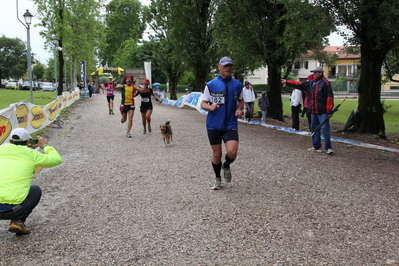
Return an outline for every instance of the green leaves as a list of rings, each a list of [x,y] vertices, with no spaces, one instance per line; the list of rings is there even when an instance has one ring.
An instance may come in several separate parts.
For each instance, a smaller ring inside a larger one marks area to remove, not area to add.
[[[127,46],[126,40],[129,43],[138,43],[142,36],[145,29],[145,24],[143,20],[142,8],[141,3],[137,0],[113,0],[106,6],[105,25],[105,42],[101,48],[100,57],[102,60],[102,64],[114,65],[119,61],[124,59],[116,57],[117,53],[119,55],[125,54],[122,50]]]
[[[8,38],[3,35],[0,38],[0,79],[7,79],[10,77],[14,79],[18,79],[22,77],[26,73],[27,69],[27,52],[25,43],[21,40],[17,38]]]

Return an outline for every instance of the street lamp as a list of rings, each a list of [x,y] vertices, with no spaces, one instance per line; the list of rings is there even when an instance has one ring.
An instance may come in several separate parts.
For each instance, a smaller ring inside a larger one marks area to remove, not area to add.
[[[28,56],[27,54],[28,63],[27,61],[28,73],[28,77],[30,89],[30,101],[33,105],[33,98],[32,89],[33,91],[32,84],[32,77],[31,60],[31,56],[30,37],[30,25],[32,24],[32,20],[33,16],[27,9],[23,16],[25,21],[25,25],[19,18],[17,13],[17,16],[18,20],[26,27],[27,31],[27,48]],[[18,9],[18,0],[17,2],[17,11]]]
[[[27,9],[23,16],[25,21],[25,23],[27,26],[27,41],[28,59],[28,76],[30,87],[30,101],[33,105],[33,98],[32,89],[33,91],[32,84],[32,78],[31,59],[31,55],[30,36],[30,26],[32,22],[33,15]]]

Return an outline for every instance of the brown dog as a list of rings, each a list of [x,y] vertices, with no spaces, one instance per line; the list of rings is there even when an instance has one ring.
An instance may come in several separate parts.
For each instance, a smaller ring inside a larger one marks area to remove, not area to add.
[[[171,119],[167,119],[165,124],[161,125],[160,126],[162,136],[165,146],[168,144],[170,144],[170,141],[172,141],[172,136],[173,132],[171,127],[170,124]]]

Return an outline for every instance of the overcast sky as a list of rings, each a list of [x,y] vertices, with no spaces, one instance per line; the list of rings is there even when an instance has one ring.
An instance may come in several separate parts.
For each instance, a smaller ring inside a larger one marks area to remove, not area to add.
[[[27,30],[17,18],[17,1],[18,3],[18,16],[21,21],[24,22],[23,14],[28,10],[34,16],[32,24],[36,24],[40,22],[35,18],[36,12],[36,8],[31,0],[0,0],[1,11],[0,20],[0,36],[4,35],[9,38],[20,38],[23,42],[27,42]],[[31,26],[30,31],[32,53],[36,54],[35,58],[39,60],[41,63],[46,64],[48,59],[53,56],[53,51],[48,51],[44,50],[44,39],[38,34],[42,29],[42,27]],[[333,33],[330,37],[330,46],[341,46],[343,43],[343,38]],[[148,0],[140,0],[143,4],[148,5],[150,1]],[[107,0],[108,3],[111,0]]]

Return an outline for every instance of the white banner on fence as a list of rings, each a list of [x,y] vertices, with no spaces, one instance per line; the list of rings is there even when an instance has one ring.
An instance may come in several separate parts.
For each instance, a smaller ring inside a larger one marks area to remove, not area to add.
[[[201,104],[203,93],[199,92],[192,92],[191,94],[185,95],[181,97],[177,100],[170,100],[166,97],[162,102],[162,104],[164,104],[176,107],[180,107],[188,106],[193,108],[202,113],[207,113],[207,111],[206,111],[201,108]]]
[[[79,92],[66,92],[59,96],[52,102],[44,106],[38,106],[28,102],[24,101],[12,104],[7,108],[0,110],[0,144],[4,143],[8,138],[13,128],[21,127],[22,128],[26,128],[30,134],[44,128],[53,122],[60,115],[61,110],[69,106],[80,97]]]

